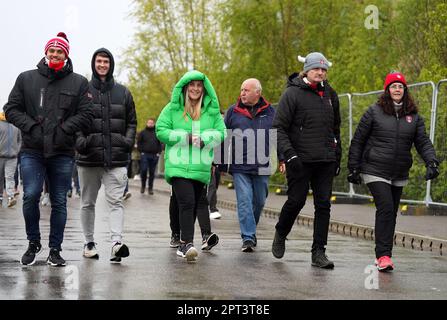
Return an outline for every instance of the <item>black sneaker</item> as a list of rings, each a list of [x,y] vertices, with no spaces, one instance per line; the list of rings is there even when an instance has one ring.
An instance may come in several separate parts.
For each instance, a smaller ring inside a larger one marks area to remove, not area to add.
[[[111,256],[110,261],[115,262],[121,262],[121,258],[123,258],[128,257],[130,253],[128,247],[124,244],[117,242],[112,248],[111,252]]]
[[[279,231],[276,231],[272,245],[272,252],[275,258],[281,259],[284,255],[285,251],[285,243],[286,237],[281,237],[278,232]]]
[[[142,186],[140,189],[140,193],[143,194],[145,193],[145,187]]]
[[[180,235],[178,234],[173,234],[171,237],[170,246],[171,248],[175,248],[179,247],[180,243]]]
[[[70,199],[72,196],[72,190],[68,190],[67,195]]]
[[[244,240],[243,243],[241,250],[243,252],[253,252],[254,250],[255,245],[253,241],[251,240]]]
[[[36,262],[36,258],[42,251],[42,247],[39,241],[30,241],[29,244],[27,251],[24,254],[21,259],[21,264],[24,265],[32,265]]]
[[[201,250],[207,251],[211,250],[214,246],[218,244],[219,240],[219,237],[214,233],[210,234],[212,235],[206,236],[205,236],[202,242],[202,245]]]
[[[148,189],[148,193],[151,195],[153,195],[154,194],[153,189]]]
[[[317,249],[316,251],[312,252],[312,266],[313,266],[326,269],[333,269],[334,267],[334,263],[328,259],[328,258],[325,253],[325,251],[321,249]]]
[[[194,248],[193,243],[189,243],[185,244],[186,243],[181,243],[177,250],[177,255],[182,257],[185,258],[186,258],[187,262],[190,262],[195,261],[198,255],[198,251]]]
[[[52,248],[50,251],[49,255],[47,259],[47,264],[51,265],[52,266],[64,266],[66,265],[66,261],[60,256],[60,251],[56,249]]]

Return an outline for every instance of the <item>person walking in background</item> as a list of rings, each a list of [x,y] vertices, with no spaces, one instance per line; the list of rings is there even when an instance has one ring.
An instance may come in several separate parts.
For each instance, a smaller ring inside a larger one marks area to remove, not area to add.
[[[262,96],[262,90],[261,83],[256,79],[247,79],[242,84],[238,101],[227,110],[225,117],[225,126],[232,131],[228,139],[231,139],[231,154],[228,173],[232,174],[237,200],[237,211],[242,241],[242,252],[252,252],[257,245],[256,229],[268,194],[268,187],[269,177],[271,173],[270,160],[269,129],[270,131],[276,110]],[[262,163],[261,159],[268,159]],[[253,140],[249,141],[250,136]]]
[[[122,242],[124,218],[123,194],[128,180],[127,173],[127,167],[134,142],[137,122],[134,102],[131,92],[124,86],[116,82],[113,77],[114,67],[114,58],[111,52],[103,47],[94,52],[91,62],[93,75],[89,85],[93,98],[93,108],[95,115],[92,126],[88,129],[78,133],[76,145],[79,155],[77,159],[79,177],[81,188],[81,222],[85,240],[83,256],[87,258],[98,258],[98,254],[94,240],[95,208],[99,189],[104,185],[106,202],[109,210],[111,238],[112,244],[110,262],[121,262],[122,258],[129,256],[129,248]]]
[[[350,183],[356,184],[365,183],[373,196],[376,208],[375,225],[375,263],[380,271],[389,271],[394,269],[394,264],[391,260],[397,213],[403,188],[408,182],[410,169],[413,161],[411,151],[413,143],[426,165],[426,180],[435,179],[439,174],[439,165],[433,145],[426,133],[424,121],[408,90],[404,75],[397,72],[387,74],[384,83],[384,92],[375,104],[369,107],[360,120],[350,145],[348,163],[349,174],[347,178]]]
[[[73,66],[69,54],[70,46],[66,34],[61,31],[56,37],[52,38],[46,43],[44,51],[45,57],[40,60],[36,69],[24,72],[19,75],[4,108],[7,120],[21,130],[23,140],[20,159],[24,193],[23,200],[23,211],[29,247],[21,259],[22,265],[31,265],[35,263],[37,255],[42,252],[41,237],[39,224],[40,218],[39,202],[45,175],[49,178],[49,194],[51,201],[50,231],[49,242],[50,252],[46,262],[53,266],[63,266],[66,262],[60,255],[67,215],[67,194],[70,184],[74,160],[74,137],[76,132],[90,127],[93,116],[91,105],[91,97],[88,91],[88,82],[86,78],[73,72]]]
[[[198,253],[193,244],[195,213],[207,184],[210,180],[210,173],[214,147],[222,142],[226,134],[224,121],[220,115],[218,98],[210,81],[204,74],[198,71],[189,71],[178,81],[173,90],[171,100],[163,109],[156,123],[156,136],[166,146],[165,155],[165,180],[172,185],[176,196],[180,214],[180,245],[177,250],[177,254],[189,261],[196,260]]]
[[[70,188],[67,194],[68,197],[71,198],[73,193],[73,185],[75,188],[75,193],[77,197],[80,197],[80,188],[79,177],[76,163],[73,167],[72,179],[72,183],[70,186]]]
[[[209,205],[209,215],[210,219],[220,219],[222,216],[217,207],[217,191],[220,183],[221,173],[220,168],[223,163],[224,147],[224,143],[219,144],[221,145],[215,147],[214,152],[214,160],[212,164],[211,173],[211,178],[210,182],[208,186],[207,198]],[[221,116],[224,116],[225,113],[221,110]]]
[[[12,208],[17,202],[15,197],[14,184],[15,184],[14,175],[17,165],[17,158],[21,145],[21,138],[20,131],[13,125],[7,122],[3,111],[0,114],[0,207],[2,207],[3,202],[4,184],[4,180],[6,185],[7,207]]]
[[[147,121],[146,128],[138,134],[137,143],[137,148],[141,155],[140,166],[141,183],[141,187],[140,191],[142,194],[145,192],[146,184],[148,185],[148,193],[152,195],[153,193],[153,186],[155,175],[155,171],[159,158],[160,154],[162,150],[162,146],[161,142],[157,138],[155,132],[155,119],[150,117]],[[149,177],[147,174],[149,170]]]
[[[304,68],[301,74],[294,73],[288,78],[287,87],[280,100],[272,127],[277,129],[279,152],[284,155],[287,181],[287,200],[283,206],[277,224],[272,249],[273,255],[279,259],[283,257],[285,250],[285,241],[292,228],[299,213],[305,204],[309,189],[309,183],[312,188],[315,208],[315,214],[311,261],[313,266],[329,269],[334,268],[334,263],[329,260],[325,252],[327,243],[330,214],[332,186],[333,179],[339,172],[341,155],[340,128],[341,123],[338,97],[335,91],[331,88],[326,80],[327,71],[331,64],[320,52],[314,52],[309,54],[304,58],[299,57],[299,61],[304,62]]]

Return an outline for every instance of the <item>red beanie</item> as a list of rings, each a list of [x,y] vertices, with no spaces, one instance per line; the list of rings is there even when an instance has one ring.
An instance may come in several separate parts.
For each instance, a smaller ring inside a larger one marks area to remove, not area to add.
[[[393,82],[398,82],[402,83],[406,88],[407,84],[404,75],[398,72],[394,72],[387,75],[385,81],[384,86],[384,90],[386,90],[390,84],[395,83]]]
[[[65,33],[63,32],[59,32],[55,38],[50,39],[47,43],[45,47],[45,55],[46,55],[49,48],[50,47],[56,47],[60,48],[64,51],[66,56],[68,57],[70,48],[69,43],[69,42]]]

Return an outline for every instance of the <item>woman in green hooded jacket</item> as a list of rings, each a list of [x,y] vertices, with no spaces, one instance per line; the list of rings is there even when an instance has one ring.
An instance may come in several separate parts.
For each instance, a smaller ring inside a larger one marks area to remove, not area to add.
[[[198,254],[193,244],[195,213],[210,180],[211,165],[214,157],[213,148],[221,143],[224,139],[226,134],[225,125],[221,116],[218,99],[212,84],[204,74],[198,71],[189,71],[178,81],[173,90],[171,100],[163,109],[156,123],[156,131],[157,137],[165,146],[165,180],[171,184],[176,195],[179,209],[180,234],[180,245],[176,253],[190,261],[194,261]]]

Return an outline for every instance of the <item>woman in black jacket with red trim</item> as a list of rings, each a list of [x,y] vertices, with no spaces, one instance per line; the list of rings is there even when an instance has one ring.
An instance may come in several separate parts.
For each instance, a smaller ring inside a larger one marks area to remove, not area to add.
[[[362,117],[354,135],[349,151],[348,168],[350,172],[348,176],[348,182],[355,184],[359,184],[363,181],[369,189],[374,199],[376,207],[375,232],[375,242],[376,264],[380,272],[394,270],[394,265],[391,260],[396,219],[403,188],[408,182],[409,171],[412,165],[412,159],[411,148],[413,143],[426,164],[427,168],[426,180],[434,179],[439,175],[438,164],[434,148],[425,131],[424,120],[419,114],[416,106],[408,90],[405,78],[401,73],[391,73],[386,76],[384,87],[385,92],[380,96],[378,102],[370,107]]]

